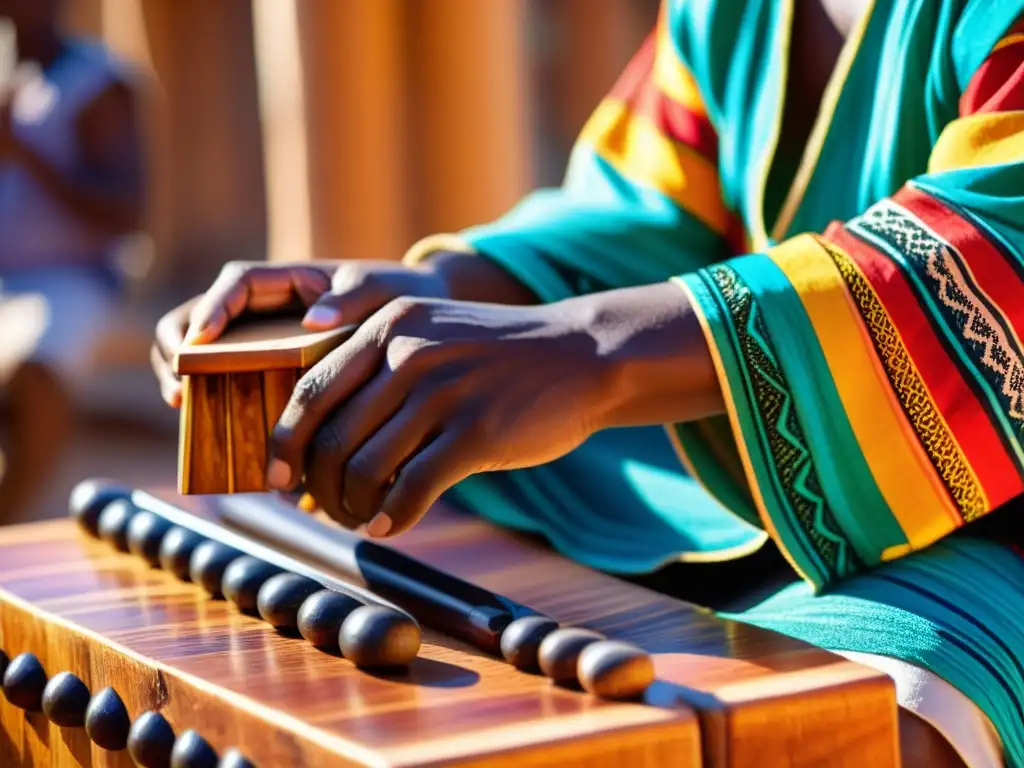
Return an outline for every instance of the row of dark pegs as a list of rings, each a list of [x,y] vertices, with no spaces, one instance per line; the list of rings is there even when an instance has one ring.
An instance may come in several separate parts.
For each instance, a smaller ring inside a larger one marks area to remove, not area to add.
[[[296,631],[318,648],[338,653],[360,667],[379,668],[406,666],[415,658],[420,648],[421,634],[418,624],[407,615],[390,607],[366,604],[348,594],[326,588],[313,579],[287,571],[222,543],[205,537],[186,527],[174,525],[158,514],[140,509],[127,498],[118,498],[106,504],[95,518],[79,517],[79,521],[86,530],[120,551],[132,553],[184,580],[196,583],[213,597],[224,597],[246,614],[259,616],[280,631]]]
[[[57,726],[67,728],[83,728],[91,741],[101,748],[110,751],[127,750],[133,761],[142,768],[253,768],[253,764],[236,749],[229,750],[221,758],[196,730],[188,730],[177,736],[163,715],[155,711],[144,712],[132,722],[122,699],[112,687],[107,687],[93,694],[81,679],[67,670],[49,678],[42,664],[34,654],[22,653],[11,659],[0,650],[0,687],[9,703],[27,712],[42,713]]]
[[[244,612],[257,614],[280,630],[296,630],[316,647],[341,654],[359,666],[401,666],[413,661],[420,644],[419,626],[405,614],[377,606],[366,606],[349,595],[327,589],[312,579],[282,571],[274,566],[205,537],[187,528],[173,525],[160,516],[134,506],[127,498],[131,491],[117,485],[88,481],[76,488],[69,503],[72,514],[89,534],[102,538],[121,551],[130,551],[182,578],[200,584],[210,595],[227,597]],[[511,621],[500,634],[500,653],[513,666],[527,672],[540,672],[558,684],[573,687],[577,685],[597,696],[614,699],[631,699],[641,695],[655,678],[651,656],[633,644],[608,639],[593,630],[563,626],[543,615],[525,615]]]

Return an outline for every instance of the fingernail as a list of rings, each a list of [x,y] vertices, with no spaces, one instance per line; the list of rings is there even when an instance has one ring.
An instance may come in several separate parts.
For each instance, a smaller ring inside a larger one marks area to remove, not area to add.
[[[184,344],[189,344],[193,343],[202,336],[206,326],[192,326],[190,325],[186,332],[184,339]]]
[[[384,513],[378,513],[370,522],[367,526],[366,531],[369,536],[376,538],[386,536],[392,526],[392,521],[390,517]]]
[[[307,312],[303,319],[302,324],[308,327],[318,328],[335,326],[341,324],[341,311],[333,307],[321,305],[313,305]]]
[[[270,487],[279,490],[288,490],[290,486],[291,474],[291,470],[288,464],[279,459],[273,459],[270,463],[267,473],[267,482]]]

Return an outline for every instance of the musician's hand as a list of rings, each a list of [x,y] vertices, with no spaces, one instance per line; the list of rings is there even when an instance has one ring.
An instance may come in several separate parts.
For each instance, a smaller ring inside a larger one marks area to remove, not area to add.
[[[220,336],[231,321],[243,313],[277,311],[296,304],[307,309],[303,323],[310,330],[323,330],[361,321],[392,299],[403,295],[433,297],[445,295],[445,281],[428,265],[414,268],[388,261],[351,261],[347,262],[307,262],[292,264],[257,262],[233,262],[226,264],[209,291],[166,314],[158,324],[155,343],[151,351],[151,362],[159,380],[163,399],[173,407],[180,407],[181,387],[170,363],[182,343],[200,344],[211,342]]]
[[[161,318],[156,327],[155,340],[150,352],[150,362],[158,381],[162,397],[167,404],[174,408],[181,407],[181,382],[174,370],[172,361],[176,352],[183,342],[189,321],[190,312],[197,301],[197,297],[173,309]]]
[[[443,492],[473,473],[538,465],[567,454],[598,429],[623,424],[657,423],[711,413],[721,404],[710,357],[684,293],[677,287],[668,283],[589,296],[541,306],[519,307],[438,300],[398,299],[380,310],[300,381],[272,435],[268,481],[273,488],[288,490],[304,477],[306,489],[327,513],[350,528],[372,519],[368,531],[376,537],[399,532],[414,524]]]
[[[226,265],[217,279],[192,310],[185,343],[207,343],[218,337],[231,321],[244,312],[274,311],[288,306],[297,300],[307,309],[302,324],[311,330],[324,330],[350,324],[357,324],[391,300],[400,296],[440,297],[446,295],[444,281],[429,267],[410,267],[391,261],[347,261],[343,262],[309,262],[293,265],[235,262]]]

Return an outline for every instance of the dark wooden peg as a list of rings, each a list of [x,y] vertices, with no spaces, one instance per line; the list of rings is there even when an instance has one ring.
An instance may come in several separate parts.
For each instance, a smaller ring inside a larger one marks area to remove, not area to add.
[[[173,526],[163,537],[158,555],[158,560],[161,568],[173,574],[181,580],[190,580],[189,570],[191,557],[195,549],[207,539],[191,530],[180,526]]]
[[[209,743],[202,738],[196,730],[188,730],[177,739],[171,753],[171,768],[218,768],[218,756]]]
[[[563,683],[572,683],[578,681],[577,673],[578,661],[581,652],[589,645],[604,639],[602,635],[594,631],[581,628],[561,628],[552,632],[541,642],[538,653],[539,666],[544,675],[556,682]]]
[[[134,516],[128,525],[126,538],[129,550],[132,554],[142,558],[155,567],[159,564],[159,552],[163,537],[171,529],[171,524],[162,517],[152,512],[143,510]]]
[[[128,552],[127,531],[131,519],[141,511],[128,499],[117,499],[108,504],[99,515],[97,529],[100,538],[118,550],[124,552]]]
[[[254,763],[244,756],[238,749],[232,748],[223,755],[217,768],[256,768]]]
[[[298,612],[302,604],[309,596],[323,588],[321,584],[309,578],[292,573],[281,573],[272,577],[263,584],[258,593],[257,604],[259,615],[274,627],[280,629],[296,629]]]
[[[339,634],[339,647],[343,656],[358,666],[369,668],[381,668],[407,666],[417,655],[421,642],[421,632],[417,623],[408,616],[393,609],[381,606],[361,606],[352,612],[343,622]]]
[[[193,552],[190,561],[189,572],[191,580],[205,589],[211,596],[218,597],[222,595],[221,588],[224,573],[230,563],[241,555],[239,551],[213,540],[207,540],[197,546]]]
[[[170,768],[171,753],[175,742],[175,736],[169,723],[159,712],[148,711],[141,714],[130,727],[127,742],[127,749],[134,762],[141,768]]]
[[[47,683],[47,675],[39,659],[31,653],[22,653],[10,660],[2,679],[2,690],[7,700],[14,706],[29,712],[37,712],[42,710],[42,696]]]
[[[4,651],[0,650],[0,682],[2,679],[10,662],[8,655]]]
[[[91,696],[89,689],[82,680],[70,672],[65,671],[56,675],[48,681],[43,691],[41,707],[43,712],[49,720],[61,727],[80,727],[84,725],[86,712]]]
[[[594,695],[611,699],[632,699],[642,694],[653,681],[655,674],[653,661],[650,655],[637,646],[620,641],[604,640],[589,645],[583,649],[579,656],[577,669],[578,679],[583,688]]]
[[[513,621],[503,630],[500,641],[500,648],[503,657],[516,668],[527,671],[537,671],[539,648],[543,640],[560,626],[555,621],[548,617],[540,615],[528,615]]]
[[[342,624],[349,615],[363,604],[351,596],[329,589],[323,589],[311,595],[302,602],[297,617],[297,627],[302,637],[318,648],[329,650],[338,650],[339,635]]]
[[[257,613],[257,597],[260,589],[267,580],[281,572],[281,569],[255,557],[244,555],[232,561],[225,571],[222,580],[221,591],[225,598],[236,605],[240,611],[247,613]]]
[[[91,699],[85,715],[85,730],[90,739],[101,748],[110,751],[120,751],[126,747],[131,722],[123,701],[113,688],[107,687],[96,693]]]
[[[113,482],[96,479],[89,479],[76,484],[69,497],[69,514],[89,535],[97,537],[99,516],[107,505],[116,500],[129,498],[131,494],[131,489]]]

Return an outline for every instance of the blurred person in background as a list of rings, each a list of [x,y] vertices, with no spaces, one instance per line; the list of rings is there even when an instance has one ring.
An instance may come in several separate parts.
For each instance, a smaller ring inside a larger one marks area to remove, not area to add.
[[[143,208],[144,174],[136,90],[131,72],[102,45],[63,36],[58,25],[59,0],[0,0],[0,13],[13,27],[17,55],[0,90],[0,400],[3,404],[3,469],[0,478],[0,524],[23,518],[31,498],[53,471],[73,425],[74,383],[88,372],[98,342],[109,325],[118,297],[118,278],[112,259],[121,238],[140,230]]]

